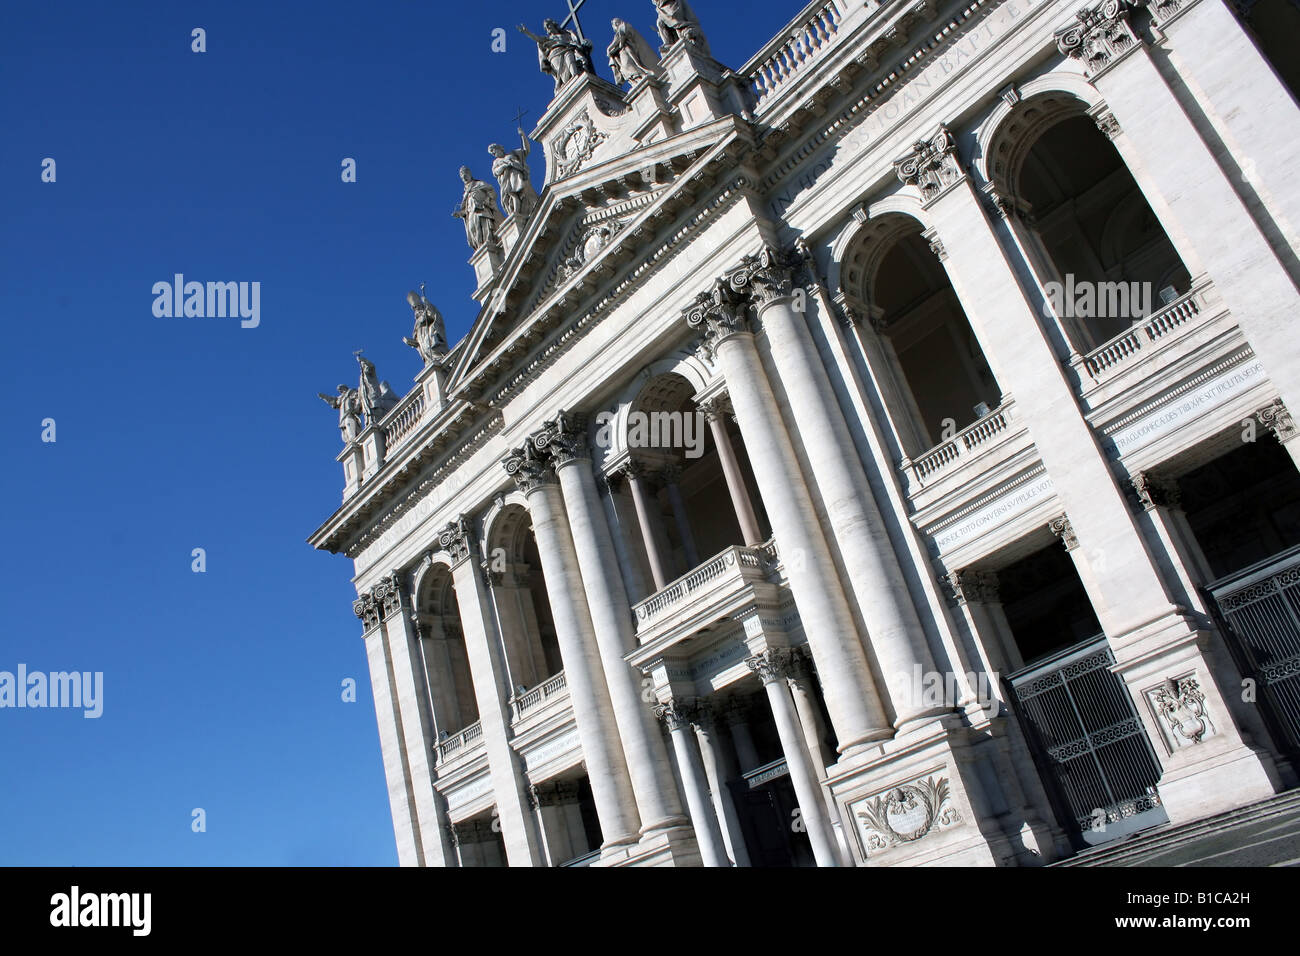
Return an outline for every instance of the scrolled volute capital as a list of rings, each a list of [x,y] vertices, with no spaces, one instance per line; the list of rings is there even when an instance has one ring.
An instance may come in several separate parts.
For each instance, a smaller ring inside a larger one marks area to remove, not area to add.
[[[909,154],[893,163],[897,178],[904,186],[916,186],[924,203],[932,200],[948,187],[960,181],[964,176],[955,139],[946,125],[940,125],[931,139],[914,142]]]
[[[529,438],[532,443],[540,452],[549,455],[553,467],[560,466],[574,460],[590,457],[587,429],[587,415],[579,413],[570,413],[560,410],[553,419],[543,422],[543,427]]]
[[[528,494],[545,484],[553,482],[555,478],[549,455],[542,449],[538,448],[534,439],[530,437],[522,446],[514,450],[501,461],[504,469],[524,494]]]
[[[469,557],[473,538],[470,522],[465,515],[461,515],[447,524],[438,534],[438,544],[440,549],[448,554],[454,564],[458,564]]]
[[[1058,50],[1064,55],[1080,61],[1084,67],[1086,76],[1091,79],[1106,68],[1119,56],[1137,45],[1139,41],[1129,22],[1130,13],[1138,5],[1130,0],[1105,0],[1098,5],[1081,8],[1075,15],[1075,22],[1055,33]]]
[[[791,661],[789,652],[780,648],[768,648],[760,654],[747,658],[744,663],[761,681],[765,685],[788,677],[791,673]]]

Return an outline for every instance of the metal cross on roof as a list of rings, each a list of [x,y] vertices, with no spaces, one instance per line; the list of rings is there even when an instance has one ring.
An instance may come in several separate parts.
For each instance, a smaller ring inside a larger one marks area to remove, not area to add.
[[[572,20],[575,33],[580,41],[585,42],[586,38],[582,31],[581,26],[578,20],[578,11],[587,0],[565,0],[567,6],[570,13],[560,25],[565,28]]]

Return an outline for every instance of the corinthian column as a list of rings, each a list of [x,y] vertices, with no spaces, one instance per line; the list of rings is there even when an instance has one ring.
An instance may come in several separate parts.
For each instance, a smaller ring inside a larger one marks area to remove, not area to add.
[[[444,528],[439,534],[438,546],[451,560],[452,578],[469,667],[483,733],[483,740],[508,862],[512,866],[543,866],[545,859],[527,802],[527,782],[522,773],[516,754],[509,744],[510,727],[509,682],[501,646],[497,638],[487,587],[472,556],[477,549],[468,520],[463,517]]]
[[[392,690],[404,745],[411,797],[415,808],[420,838],[417,844],[423,866],[445,866],[451,849],[444,844],[443,817],[441,802],[434,788],[433,751],[435,736],[424,683],[423,666],[411,617],[411,609],[400,574],[393,570],[372,592],[375,603],[382,611],[389,663],[392,669]]]
[[[819,779],[813,768],[806,749],[786,679],[789,673],[788,652],[783,649],[768,649],[761,654],[747,659],[745,663],[761,679],[769,700],[790,775],[817,864],[823,867],[835,867],[840,865],[836,847],[836,840],[827,813]]]
[[[531,439],[523,447],[512,452],[502,464],[526,496],[563,663],[576,726],[583,750],[605,847],[633,844],[638,840],[639,825],[634,795],[620,743],[610,695],[601,670],[601,661],[575,548],[552,466]]]
[[[644,834],[686,825],[687,821],[673,782],[668,752],[649,705],[642,700],[639,674],[624,659],[637,645],[630,607],[618,566],[613,542],[602,512],[592,469],[584,417],[560,414],[531,439],[535,447],[542,444],[549,453],[560,484],[600,658]]]
[[[777,405],[743,314],[744,306],[736,289],[727,280],[718,279],[709,293],[702,293],[684,315],[689,326],[704,331],[705,345],[713,351],[725,377],[731,399],[805,631],[822,674],[826,675],[827,706],[843,753],[859,750],[872,741],[892,736],[851,611]]]
[[[730,865],[713,805],[709,797],[703,762],[691,729],[692,708],[682,701],[673,700],[658,707],[658,714],[666,723],[672,740],[692,822],[696,833],[702,859],[705,867],[724,867]]]
[[[784,257],[767,248],[742,262],[771,351],[772,357],[792,409],[798,409],[797,422],[815,482],[826,507],[829,528],[837,543],[885,685],[889,689],[896,727],[944,711],[944,707],[924,707],[912,692],[914,672],[934,670],[933,660],[883,520],[841,410],[803,315],[795,311],[792,293],[793,265],[802,265],[801,256]]]

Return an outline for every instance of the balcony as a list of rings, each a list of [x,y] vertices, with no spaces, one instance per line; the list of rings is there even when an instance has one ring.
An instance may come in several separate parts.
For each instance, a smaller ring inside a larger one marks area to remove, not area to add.
[[[457,732],[439,741],[436,746],[437,752],[437,763],[440,765],[454,758],[459,759],[463,756],[468,756],[472,751],[482,748],[482,737],[483,733],[481,722],[477,721]]]
[[[824,0],[809,5],[737,72],[749,81],[755,98],[754,113],[760,113],[778,90],[833,43],[845,18],[845,13],[839,0]]]
[[[1008,398],[997,408],[982,417],[947,440],[913,460],[904,460],[900,466],[906,479],[909,495],[913,495],[954,471],[963,470],[990,449],[1016,434],[1024,431],[1023,426],[1017,427],[1014,401]]]
[[[759,592],[775,591],[776,553],[774,541],[757,547],[731,546],[633,607],[636,618],[638,642],[643,645],[652,641],[689,635],[753,601]]]

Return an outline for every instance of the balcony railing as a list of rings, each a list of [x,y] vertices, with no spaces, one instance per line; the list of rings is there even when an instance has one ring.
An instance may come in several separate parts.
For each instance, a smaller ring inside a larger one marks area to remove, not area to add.
[[[1009,399],[1001,405],[962,430],[949,439],[904,466],[905,471],[910,471],[917,487],[922,487],[941,473],[974,456],[1009,430],[1014,418],[1014,401]]]
[[[385,456],[391,455],[401,442],[418,424],[423,416],[425,405],[423,388],[416,387],[385,416],[383,425]]]
[[[513,700],[516,720],[526,714],[565,692],[567,688],[567,683],[562,670]]]
[[[1201,284],[1148,319],[1115,337],[1082,357],[1081,364],[1093,381],[1100,381],[1145,349],[1149,351],[1172,333],[1193,323],[1205,310],[1208,284]]]
[[[442,762],[458,751],[469,748],[474,742],[482,739],[483,732],[481,722],[476,721],[455,734],[451,735],[437,744],[438,762]]]
[[[733,574],[765,576],[775,553],[774,545],[770,542],[756,547],[732,546],[666,586],[634,607],[640,630],[675,608],[679,608],[691,601],[701,592],[710,589],[719,579]]]
[[[845,16],[838,0],[828,0],[810,5],[743,67],[740,73],[750,81],[756,98],[755,107],[756,111],[789,79],[817,56],[832,42]]]

